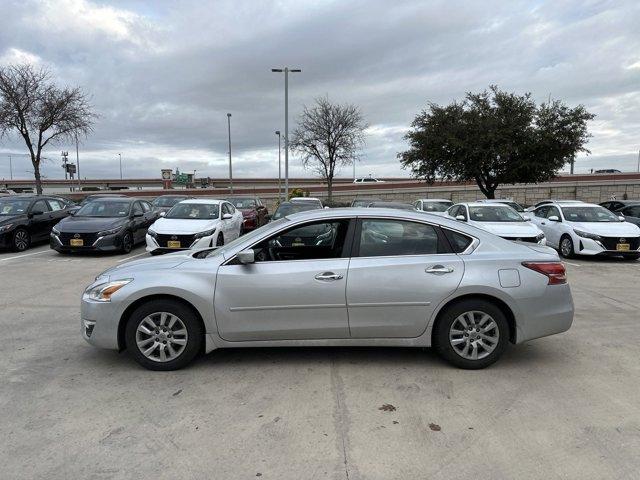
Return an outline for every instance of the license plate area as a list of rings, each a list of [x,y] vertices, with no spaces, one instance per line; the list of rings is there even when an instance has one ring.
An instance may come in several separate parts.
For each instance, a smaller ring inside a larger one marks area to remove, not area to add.
[[[181,248],[181,242],[179,241],[168,241],[167,243],[167,247],[170,248]]]
[[[71,246],[80,247],[84,246],[84,242],[83,239],[72,239],[71,238],[70,243]]]
[[[616,246],[616,250],[619,251],[629,251],[630,249],[630,244],[626,243],[618,243]]]

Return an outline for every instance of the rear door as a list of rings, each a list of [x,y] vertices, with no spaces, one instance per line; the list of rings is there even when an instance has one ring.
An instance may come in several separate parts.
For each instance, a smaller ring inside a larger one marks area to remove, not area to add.
[[[220,336],[229,341],[281,340],[348,338],[349,332],[345,294],[347,274],[349,262],[348,253],[353,226],[348,219],[329,219],[299,225],[277,233],[253,246],[256,260],[253,264],[243,265],[233,259],[219,268],[216,282],[214,302],[215,314]]]
[[[51,211],[48,204],[43,198],[33,203],[29,211],[30,221],[30,225],[29,227],[31,236],[33,241],[43,240],[48,238],[52,227],[53,227],[53,221]]]
[[[450,248],[440,228],[426,223],[396,219],[362,218],[358,222],[354,238],[354,248],[349,268],[347,286],[347,301],[351,336],[359,338],[390,337],[414,338],[423,333],[435,308],[458,287],[464,272],[464,262]]]

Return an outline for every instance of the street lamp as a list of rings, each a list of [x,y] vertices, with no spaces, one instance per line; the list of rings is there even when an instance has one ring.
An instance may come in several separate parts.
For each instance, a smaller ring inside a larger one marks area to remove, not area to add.
[[[229,183],[230,193],[233,194],[233,188],[232,165],[231,143],[230,126],[231,113],[227,113],[228,125],[228,141],[229,163]]]
[[[120,174],[120,178],[121,180],[123,179],[122,168],[122,158],[121,153],[118,153],[119,157]]]
[[[278,136],[278,198],[280,203],[282,202],[281,181],[281,133],[279,130],[274,133]]]
[[[288,124],[288,73],[297,73],[301,72],[301,69],[291,69],[286,67],[283,69],[272,68],[271,71],[277,73],[284,72],[285,76],[285,198],[288,199],[289,194],[288,155],[288,139],[289,135]]]

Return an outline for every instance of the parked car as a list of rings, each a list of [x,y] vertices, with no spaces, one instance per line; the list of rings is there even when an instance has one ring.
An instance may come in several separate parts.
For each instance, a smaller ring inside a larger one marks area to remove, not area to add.
[[[48,196],[32,196],[12,195],[10,196],[0,197],[0,248],[21,251],[27,250],[33,243],[48,240],[52,228],[57,222],[66,217],[75,209],[73,204],[60,198]]]
[[[172,370],[186,366],[201,352],[225,347],[316,346],[373,346],[434,347],[442,357],[460,368],[477,369],[490,365],[502,355],[509,342],[518,344],[570,329],[574,308],[565,270],[556,252],[545,247],[506,241],[489,233],[445,217],[427,216],[419,212],[351,209],[315,210],[284,217],[219,248],[129,262],[101,273],[86,289],[81,300],[81,324],[84,339],[98,347],[129,351],[137,362],[151,370]],[[316,239],[298,243],[299,231],[319,231]]]
[[[128,198],[126,195],[122,194],[115,193],[111,193],[109,194],[92,194],[87,196],[80,202],[80,206],[83,206],[90,202],[103,199],[118,198]]]
[[[538,202],[532,206],[529,207],[525,209],[525,212],[529,212],[533,211],[540,206],[554,203],[558,202],[562,202],[566,204],[573,203],[584,203],[584,202],[577,200],[561,200],[547,199],[549,200],[545,200]]]
[[[379,198],[371,197],[356,197],[351,203],[351,207],[368,207],[371,203],[384,201]]]
[[[547,244],[557,249],[563,257],[568,258],[579,255],[623,256],[629,259],[640,259],[640,228],[632,223],[626,222],[620,217],[601,206],[593,204],[570,202],[557,202],[552,204],[542,205],[534,210],[533,222],[541,228],[547,239]]]
[[[594,173],[599,174],[613,174],[622,173],[620,170],[616,169],[597,169],[599,170],[595,170]]]
[[[317,198],[313,197],[294,197],[289,200],[289,201],[295,203],[310,203],[315,204],[319,206],[319,208],[324,208],[324,206],[321,200]]]
[[[615,212],[629,205],[640,204],[640,200],[611,200],[599,203],[599,205],[613,212]]]
[[[146,250],[152,254],[166,253],[170,251],[190,249],[199,249],[223,245],[234,240],[240,236],[243,220],[242,213],[229,202],[224,200],[208,199],[191,199],[181,201],[175,205],[161,218],[156,221],[149,229],[146,236]]]
[[[165,195],[161,195],[150,201],[154,208],[160,212],[167,212],[177,203],[183,200],[195,198],[191,196],[172,194]]]
[[[323,209],[319,205],[313,202],[282,202],[278,207],[272,216],[272,220],[276,220],[291,214],[299,212],[319,209]]]
[[[543,231],[516,211],[510,206],[498,203],[476,203],[463,203],[454,205],[447,210],[447,215],[455,219],[469,224],[487,231],[508,240],[525,242],[545,245],[546,241]]]
[[[357,184],[368,183],[386,183],[384,182],[386,181],[375,178],[370,177],[367,177],[363,178],[358,178],[354,179],[353,183]]]
[[[625,206],[615,211],[615,214],[624,216],[625,220],[630,223],[640,226],[640,201],[634,202],[627,202]]]
[[[0,188],[0,196],[3,196],[16,195],[16,193],[15,191],[10,189]]]
[[[368,208],[387,208],[400,210],[415,211],[415,207],[411,204],[399,202],[391,202],[379,201],[377,202],[373,202],[368,205]]]
[[[148,201],[128,197],[97,198],[87,203],[71,216],[65,218],[54,226],[51,231],[50,240],[50,247],[60,253],[66,253],[82,251],[119,251],[127,254],[138,244],[144,242],[145,237],[148,227],[158,218],[158,214]]]
[[[426,212],[440,214],[444,212],[454,204],[451,200],[443,199],[435,199],[418,199],[414,204],[415,209]]]
[[[268,210],[259,197],[253,196],[246,197],[230,197],[226,199],[237,209],[243,214],[243,220],[242,233],[247,232],[264,225],[269,222],[269,217]]]
[[[489,203],[493,204],[495,203],[507,205],[515,210],[520,213],[524,213],[525,209],[518,203],[512,200],[504,199],[479,199],[476,203]]]

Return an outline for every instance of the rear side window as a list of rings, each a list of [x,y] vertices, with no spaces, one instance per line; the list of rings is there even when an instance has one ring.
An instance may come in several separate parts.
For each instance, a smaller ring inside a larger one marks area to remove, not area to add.
[[[472,238],[458,232],[442,228],[442,230],[450,244],[452,249],[454,253],[460,253],[467,249],[472,242]]]
[[[361,223],[358,256],[363,257],[411,255],[423,255],[443,253],[443,249],[436,230],[433,226],[416,222],[387,219],[363,219]]]

